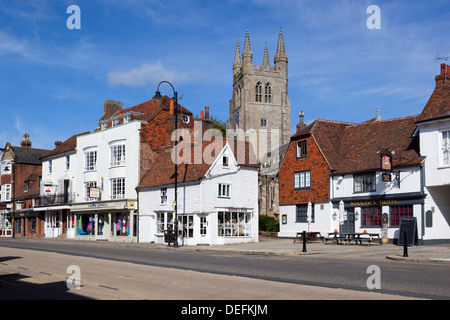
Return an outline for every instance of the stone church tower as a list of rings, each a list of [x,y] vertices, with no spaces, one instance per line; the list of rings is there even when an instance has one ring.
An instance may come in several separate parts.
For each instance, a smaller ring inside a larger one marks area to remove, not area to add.
[[[288,95],[288,58],[285,49],[282,31],[280,30],[276,54],[274,58],[274,66],[270,65],[267,47],[265,47],[262,65],[253,65],[253,54],[250,47],[250,37],[247,29],[241,58],[239,42],[237,43],[233,68],[233,93],[230,102],[230,115],[227,125],[227,129],[233,129],[236,137],[245,138],[239,134],[244,133],[246,139],[252,142],[260,165],[259,184],[259,214],[273,216],[278,218],[279,210],[279,192],[278,173],[291,136],[291,107]]]
[[[288,96],[288,59],[285,49],[282,31],[280,30],[277,49],[273,66],[270,65],[266,43],[262,65],[253,65],[253,54],[250,47],[250,37],[247,29],[241,58],[239,42],[237,42],[235,58],[233,65],[233,93],[230,102],[230,117],[227,124],[228,129],[241,129],[249,136],[252,130],[257,138],[257,145],[255,151],[259,160],[270,151],[276,149],[289,142],[291,134],[291,108]],[[249,139],[254,145],[256,142]]]

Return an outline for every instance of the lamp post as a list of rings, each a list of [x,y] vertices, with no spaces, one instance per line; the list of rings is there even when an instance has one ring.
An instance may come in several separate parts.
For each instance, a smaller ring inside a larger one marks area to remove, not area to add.
[[[178,246],[178,231],[177,208],[177,157],[175,157],[175,179],[174,183],[175,185],[174,216],[174,247],[177,248]],[[177,93],[171,83],[167,81],[162,81],[158,84],[156,93],[154,98],[159,99],[157,98],[161,98],[161,94],[160,93],[159,88],[161,84],[166,83],[170,85],[173,90],[174,98],[174,118],[175,132],[177,132]],[[177,145],[178,139],[176,138],[174,146],[175,150],[175,154],[177,155]],[[177,138],[177,133],[176,136]]]

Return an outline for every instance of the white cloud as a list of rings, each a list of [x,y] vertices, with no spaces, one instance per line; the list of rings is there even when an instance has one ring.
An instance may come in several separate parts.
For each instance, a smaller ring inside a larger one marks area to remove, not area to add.
[[[1,30],[0,31],[0,54],[5,54],[12,53],[24,55],[27,55],[27,46],[25,41],[24,40],[20,40],[9,35],[5,32]]]
[[[107,79],[110,86],[116,86],[141,87],[145,87],[162,79],[171,82],[176,80],[178,83],[183,82],[191,81],[198,78],[200,74],[199,72],[181,72],[172,67],[165,67],[159,60],[154,64],[145,63],[138,67],[127,71],[121,71],[109,72],[107,75]]]

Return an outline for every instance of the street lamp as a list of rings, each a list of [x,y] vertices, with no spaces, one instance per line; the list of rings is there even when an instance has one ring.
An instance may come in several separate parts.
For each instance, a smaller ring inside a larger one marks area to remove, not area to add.
[[[174,211],[174,247],[177,248],[178,246],[178,231],[177,208],[177,157],[175,157],[175,197],[174,206],[175,204]],[[177,133],[177,93],[171,83],[167,81],[162,81],[158,84],[156,93],[154,98],[157,99],[161,98],[161,94],[160,93],[159,88],[161,84],[166,83],[170,85],[172,87],[174,95],[174,116],[175,132]],[[178,142],[176,137],[174,146],[175,148],[175,153],[177,156],[177,142]]]

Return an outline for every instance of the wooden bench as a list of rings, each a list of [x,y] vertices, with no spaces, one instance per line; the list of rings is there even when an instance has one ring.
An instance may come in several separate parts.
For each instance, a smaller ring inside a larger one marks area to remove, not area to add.
[[[307,243],[310,243],[312,241],[318,241],[319,238],[322,242],[324,241],[324,237],[322,236],[320,232],[306,232],[306,239]],[[297,232],[295,237],[293,243],[296,243],[297,240],[303,240],[303,232]]]

